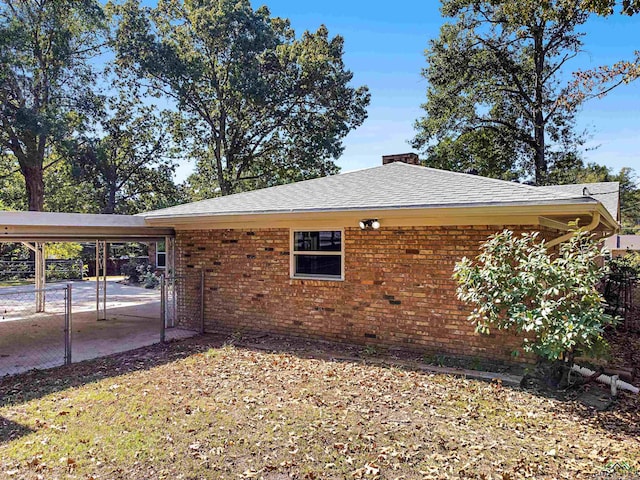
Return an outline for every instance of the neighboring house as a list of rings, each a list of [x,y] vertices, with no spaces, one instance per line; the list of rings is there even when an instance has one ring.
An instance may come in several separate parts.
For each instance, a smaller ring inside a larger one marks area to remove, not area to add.
[[[611,253],[612,258],[623,256],[631,252],[636,252],[640,253],[640,235],[613,235],[605,240],[604,245]]]
[[[591,191],[543,188],[418,166],[416,155],[386,156],[383,166],[192,203],[142,214],[148,225],[175,228],[175,270],[186,283],[178,292],[179,323],[197,323],[200,297],[185,293],[200,281],[200,270],[205,272],[204,314],[206,330],[222,332],[267,332],[436,353],[508,360],[512,349],[521,342],[514,334],[496,331],[489,336],[477,335],[467,317],[470,309],[456,299],[453,265],[463,256],[477,256],[479,245],[491,235],[507,227],[517,232],[539,231],[553,245],[565,240],[572,220],[604,236],[617,231],[617,203],[600,201]],[[606,187],[608,192],[619,188],[613,182]]]

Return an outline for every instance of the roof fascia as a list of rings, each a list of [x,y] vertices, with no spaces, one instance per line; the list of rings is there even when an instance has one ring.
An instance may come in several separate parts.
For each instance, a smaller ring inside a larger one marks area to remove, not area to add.
[[[360,219],[375,218],[380,220],[383,226],[406,226],[410,225],[421,226],[486,225],[540,225],[540,217],[580,216],[591,215],[602,205],[596,201],[588,202],[535,205],[510,205],[469,207],[409,208],[356,210],[321,212],[254,213],[249,214],[177,216],[173,217],[146,217],[147,225],[172,227],[177,230],[204,229],[280,228],[306,224],[319,225],[323,224],[330,225],[357,226]]]

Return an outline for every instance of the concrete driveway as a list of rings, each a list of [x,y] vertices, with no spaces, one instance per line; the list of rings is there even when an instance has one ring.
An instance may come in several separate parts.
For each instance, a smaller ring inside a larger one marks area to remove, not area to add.
[[[107,281],[107,321],[96,321],[96,286],[95,281],[72,282],[72,362],[104,356],[158,343],[160,339],[161,322],[160,311],[160,291],[124,285],[115,281]],[[35,368],[48,368],[64,364],[64,284],[49,284],[47,293],[46,312],[34,313],[35,299],[32,287],[0,287],[0,376],[18,373]],[[172,328],[167,330],[167,339],[183,338],[193,336],[194,332]]]

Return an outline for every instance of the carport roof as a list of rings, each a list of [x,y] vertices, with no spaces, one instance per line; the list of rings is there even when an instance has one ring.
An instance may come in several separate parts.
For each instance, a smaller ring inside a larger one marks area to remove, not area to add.
[[[0,241],[8,242],[19,241],[92,241],[96,240],[119,241],[139,241],[159,239],[175,234],[172,228],[149,226],[142,217],[129,215],[84,214],[72,213],[0,211]]]

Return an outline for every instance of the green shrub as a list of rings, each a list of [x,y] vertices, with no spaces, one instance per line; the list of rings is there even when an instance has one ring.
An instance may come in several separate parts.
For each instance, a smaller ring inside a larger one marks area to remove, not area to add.
[[[160,283],[160,279],[151,269],[148,265],[147,270],[142,277],[142,284],[145,288],[150,289],[154,289],[159,287]]]
[[[594,260],[602,253],[589,233],[578,230],[569,241],[560,245],[558,254],[550,254],[538,233],[526,233],[519,236],[508,230],[492,236],[483,245],[475,263],[466,257],[456,264],[453,277],[458,281],[458,298],[474,307],[469,319],[476,325],[476,331],[487,334],[492,328],[513,330],[524,335],[522,349],[550,361],[563,360],[572,366],[574,356],[581,354],[597,355],[603,352],[607,345],[603,337],[604,328],[614,323],[614,318],[605,313],[603,299],[596,286],[606,272],[606,267],[599,267]]]
[[[143,276],[146,272],[147,264],[140,264],[134,261],[130,261],[122,265],[120,269],[121,274],[125,276],[125,280],[129,283],[134,284],[140,284]]]
[[[46,269],[46,274],[47,280],[53,281],[56,280],[75,280],[80,279],[88,272],[88,267],[82,263],[80,259],[73,261],[48,261]]]
[[[636,278],[640,278],[640,253],[628,251],[626,255],[619,257],[613,258],[608,262],[608,266],[613,274],[620,274]]]

